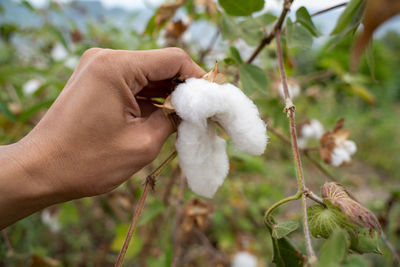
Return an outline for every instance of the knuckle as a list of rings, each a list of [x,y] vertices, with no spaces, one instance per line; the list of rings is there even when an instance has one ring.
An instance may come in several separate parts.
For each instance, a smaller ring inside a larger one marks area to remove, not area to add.
[[[109,67],[112,62],[114,61],[113,58],[113,54],[112,50],[108,49],[100,49],[93,55],[92,55],[90,60],[87,66],[89,71],[90,71],[96,75],[99,75],[100,77],[107,78],[110,73],[108,70],[111,69]]]
[[[143,135],[142,142],[142,146],[141,144],[143,154],[145,157],[147,161],[152,161],[158,154],[160,150],[160,149],[156,141],[153,136],[154,135],[148,134],[144,136]]]
[[[101,48],[93,47],[94,48],[90,48],[85,51],[82,56],[82,58],[87,59],[85,58],[89,58],[96,54],[98,52],[102,50]]]
[[[176,54],[177,57],[189,60],[191,60],[190,56],[182,49],[177,47],[169,47],[171,48],[166,48],[172,51],[170,52]]]

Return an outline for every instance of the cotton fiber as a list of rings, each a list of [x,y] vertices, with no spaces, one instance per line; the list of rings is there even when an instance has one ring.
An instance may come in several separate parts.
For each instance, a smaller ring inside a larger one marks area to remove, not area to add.
[[[349,163],[351,160],[351,156],[356,152],[357,148],[355,142],[350,140],[347,140],[342,143],[336,146],[333,150],[331,156],[331,165],[335,166],[336,167],[340,166],[345,163]]]
[[[257,258],[253,255],[246,251],[241,251],[237,253],[236,253],[232,262],[231,267],[257,267],[258,262]]]
[[[182,120],[178,128],[178,135],[176,146],[182,171],[186,177],[190,188],[195,192],[203,196],[211,198],[223,182],[228,173],[229,163],[226,151],[226,141],[217,135],[216,127],[218,123],[231,138],[236,148],[240,151],[255,155],[261,155],[264,151],[267,143],[266,126],[260,117],[256,106],[240,89],[231,84],[225,84],[221,85],[201,79],[189,78],[185,83],[178,85],[172,94],[171,100],[177,114]]]
[[[304,148],[307,146],[308,140],[314,139],[315,140],[319,140],[323,134],[324,133],[324,129],[322,124],[317,120],[313,118],[310,122],[303,125],[300,130],[300,136],[298,139],[298,144],[300,148]]]

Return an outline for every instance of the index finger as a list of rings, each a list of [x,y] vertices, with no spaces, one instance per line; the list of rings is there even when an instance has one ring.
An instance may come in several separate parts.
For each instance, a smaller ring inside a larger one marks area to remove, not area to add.
[[[176,76],[180,75],[184,77],[194,77],[201,78],[206,72],[192,60],[190,56],[183,50],[179,48],[172,47],[168,48],[151,50],[135,51],[135,57],[137,61],[134,63],[148,80],[149,81],[159,81],[173,78]]]

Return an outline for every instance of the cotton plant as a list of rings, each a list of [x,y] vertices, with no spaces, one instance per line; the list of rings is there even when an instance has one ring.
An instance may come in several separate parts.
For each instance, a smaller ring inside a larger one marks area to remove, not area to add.
[[[231,267],[257,267],[258,262],[257,257],[250,253],[246,251],[240,251],[235,254],[231,264]]]
[[[291,98],[291,99],[295,98],[299,96],[301,92],[301,88],[300,85],[297,80],[296,80],[292,78],[290,80],[289,78],[287,82],[289,95]],[[274,89],[279,95],[282,99],[285,99],[284,90],[282,82],[280,80],[276,80],[273,84],[273,87]]]
[[[58,233],[61,229],[61,225],[59,221],[58,211],[53,212],[48,208],[46,209],[44,209],[41,213],[41,219],[42,223],[46,225],[50,230],[53,233]]]
[[[305,123],[300,126],[298,141],[298,144],[300,148],[304,148],[306,147],[309,140],[319,140],[322,136],[324,134],[324,130],[323,126],[319,121],[315,119],[311,119],[311,120]]]
[[[25,95],[31,95],[35,93],[43,84],[43,81],[39,79],[35,78],[27,81],[22,87],[22,91],[23,91]]]
[[[230,136],[236,149],[240,151],[254,155],[262,155],[267,145],[266,123],[262,120],[255,104],[237,87],[224,81],[215,69],[214,73],[206,76],[201,79],[191,78],[178,85],[163,106],[169,105],[181,119],[178,129],[178,134],[176,142],[176,148],[179,158],[179,165],[188,182],[189,187],[196,193],[205,197],[212,198],[227,176],[229,169],[229,161],[226,149],[226,141],[218,135],[217,129],[219,125]]]
[[[343,166],[350,164],[351,160],[351,156],[357,151],[357,147],[355,142],[351,140],[347,140],[352,130],[343,129],[344,120],[342,119],[337,122],[337,123],[333,131],[328,131],[321,137],[320,142],[320,155],[323,160],[327,163],[331,165],[336,167]]]

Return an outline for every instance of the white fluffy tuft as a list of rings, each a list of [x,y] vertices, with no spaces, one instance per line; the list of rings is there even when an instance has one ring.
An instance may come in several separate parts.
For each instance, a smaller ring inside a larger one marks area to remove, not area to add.
[[[215,127],[215,122],[219,123],[232,139],[235,146],[238,150],[255,155],[261,155],[264,151],[267,143],[266,124],[261,120],[256,106],[240,89],[230,84],[219,85],[202,79],[190,78],[184,83],[179,85],[172,94],[172,103],[178,115],[183,120],[178,128],[178,138],[176,144],[177,151],[180,159],[180,166],[188,181],[189,186],[194,192],[207,197],[212,197],[218,188],[223,182],[228,172],[229,164],[225,149],[226,145],[224,140],[218,136]]]
[[[244,251],[239,251],[241,252],[236,253],[232,262],[231,267],[256,267],[257,265],[257,258],[253,255],[248,252]]]
[[[357,147],[355,142],[351,140],[346,140],[343,144],[343,148],[347,151],[349,155],[353,155],[357,150]]]

